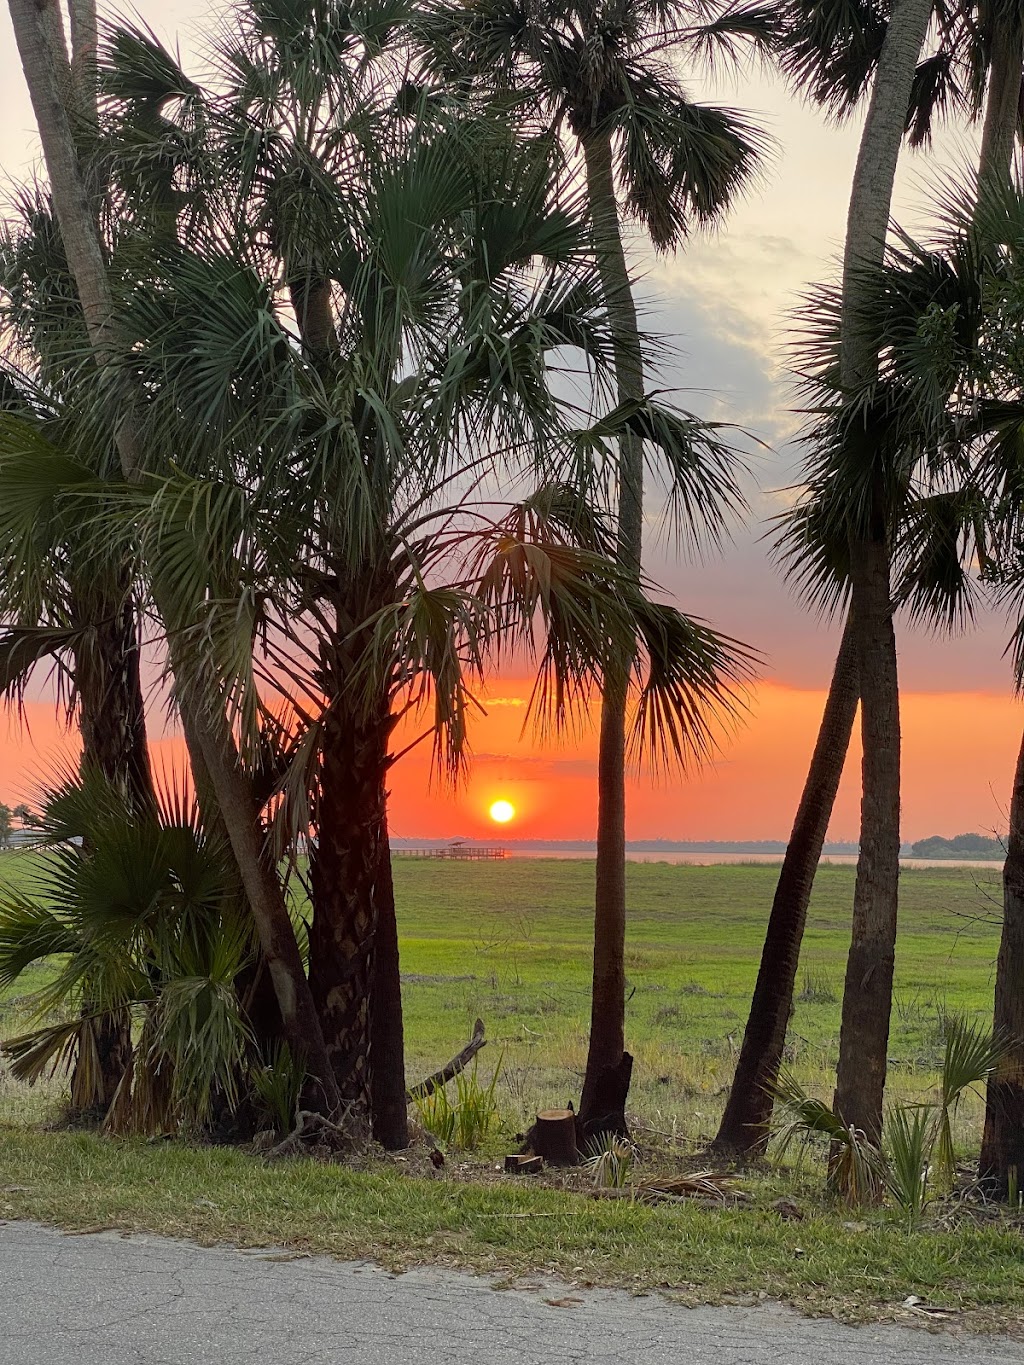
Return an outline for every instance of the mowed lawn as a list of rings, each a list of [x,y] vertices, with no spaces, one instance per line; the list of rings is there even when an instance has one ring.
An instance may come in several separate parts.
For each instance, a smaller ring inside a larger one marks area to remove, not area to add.
[[[473,863],[396,858],[395,877],[400,924],[410,1079],[437,1067],[467,1039],[476,1016],[483,1018],[491,1042],[478,1061],[484,1075],[502,1060],[501,1101],[511,1126],[526,1121],[538,1105],[563,1102],[578,1095],[588,1023],[593,864],[586,860],[524,859]],[[635,862],[629,866],[628,1035],[637,1060],[632,1106],[643,1125],[699,1144],[714,1132],[744,1024],[778,869],[769,865],[691,866]],[[990,1015],[998,929],[999,867],[990,870],[947,867],[904,871],[895,1005],[890,1050],[893,1095],[912,1099],[928,1094],[941,1053],[942,1018],[956,1010],[984,1019]],[[852,867],[823,865],[817,877],[790,1031],[789,1062],[806,1083],[827,1095],[836,1054],[854,872]],[[17,1030],[26,1020],[24,997],[45,980],[45,971],[35,971],[13,990],[0,1014],[0,1036]],[[24,854],[0,856],[0,880],[23,885],[32,865]],[[970,1102],[963,1110],[961,1140],[970,1148],[981,1109]],[[17,1098],[6,1085],[7,1103]]]

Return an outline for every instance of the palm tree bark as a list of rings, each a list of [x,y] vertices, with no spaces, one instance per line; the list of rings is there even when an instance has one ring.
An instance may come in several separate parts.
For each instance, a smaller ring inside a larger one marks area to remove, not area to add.
[[[310,937],[310,980],[342,1093],[352,1079],[353,1099],[367,1106],[374,1139],[389,1151],[408,1147],[408,1101],[405,1082],[404,1033],[398,934],[386,811],[389,740],[393,725],[385,693],[377,716],[368,726],[362,718],[328,714],[323,730],[318,809],[324,813],[310,861],[314,927]],[[290,262],[289,292],[305,352],[328,384],[336,375],[339,350],[329,282],[300,260]],[[357,652],[340,641],[386,599],[391,576],[385,570],[383,594],[371,573],[365,599],[338,605],[339,637],[333,656],[325,660],[327,676],[340,694]],[[369,820],[351,810],[352,758],[349,746],[358,751]],[[340,864],[355,870],[352,882],[338,882]],[[343,849],[337,846],[341,830],[349,844]],[[338,895],[341,885],[349,885],[352,895]]]
[[[1020,24],[1008,16],[1003,22],[996,21],[992,36],[985,112],[979,162],[979,185],[1009,183],[1014,147],[1020,119],[1021,88],[1024,75],[1024,37]]]
[[[123,784],[133,809],[143,816],[155,813],[156,801],[148,747],[134,607],[130,597],[118,603],[113,594],[103,591],[86,594],[79,590],[73,592],[72,611],[76,623],[89,626],[87,637],[75,649],[75,687],[78,699],[83,768],[94,768],[114,784]],[[82,1005],[83,1023],[70,1090],[72,1110],[105,1117],[132,1055],[130,1018],[123,1012],[95,1017],[94,1004],[87,999]],[[84,1047],[91,1053],[88,1059],[83,1058]]]
[[[390,893],[390,870],[386,820],[386,781],[392,720],[386,705],[370,716],[345,705],[344,690],[348,675],[348,647],[335,642],[324,670],[332,698],[321,720],[322,732],[319,787],[315,807],[316,837],[310,852],[310,884],[313,912],[310,930],[310,986],[342,1101],[370,1122],[373,1114],[371,1079],[371,1002],[375,980],[376,937],[381,915],[381,903]],[[341,609],[339,618],[350,619]]]
[[[817,739],[775,892],[750,1011],[731,1089],[713,1148],[736,1157],[762,1151],[767,1141],[773,1108],[772,1089],[778,1078],[793,1001],[799,956],[814,879],[849,748],[859,699],[856,638],[852,618],[848,615]]]
[[[1024,741],[1023,737],[1013,780],[1006,857],[1003,870],[1004,913],[996,973],[993,1035],[1006,1041],[1007,1049],[988,1080],[984,1130],[978,1175],[993,1196],[1006,1199],[1012,1182],[1020,1189],[1024,1180]]]
[[[852,606],[856,627],[863,753],[860,845],[854,899],[852,940],[845,982],[835,1105],[838,1114],[876,1140],[880,1136],[887,1057],[897,917],[899,866],[900,740],[898,676],[891,587],[891,559],[883,474],[875,472],[865,527],[850,537]],[[861,321],[865,286],[862,267],[883,262],[894,181],[912,84],[931,15],[930,0],[897,0],[888,25],[861,140],[849,206],[844,257],[841,331],[840,376],[844,393],[854,396],[875,378],[879,364],[876,343]]]
[[[88,624],[88,637],[75,653],[75,685],[78,698],[84,763],[95,767],[114,783],[123,782],[137,811],[153,812],[156,802],[148,745],[135,611],[130,598],[118,604],[109,593],[88,594],[73,592],[73,611],[79,622]]]
[[[991,1195],[1005,1199],[1024,1174],[1024,741],[1023,737],[1013,779],[1006,858],[1003,869],[1003,918],[996,972],[993,1025],[993,1035],[1005,1041],[1006,1049],[987,1083],[985,1119],[978,1177]],[[1019,27],[1008,24],[996,33],[993,48],[979,175],[979,191],[1009,181],[1019,117],[1022,76],[1022,37]]]
[[[320,1087],[320,1101],[329,1112],[337,1109],[338,1097],[284,896],[276,877],[264,867],[259,814],[250,782],[242,769],[224,710],[202,704],[195,694],[194,680],[175,670],[180,682],[179,703],[189,750],[200,755],[212,782],[274,984],[293,1053],[302,1059]],[[74,94],[58,0],[9,0],[12,23],[38,127],[58,221],[97,363],[104,368],[116,362],[121,352],[100,235],[80,168],[68,111]],[[132,414],[131,394],[121,403],[115,434],[124,477],[134,480],[145,467],[143,442]]]
[[[890,557],[887,539],[883,536],[858,546],[853,572],[861,701],[862,771],[861,836],[854,897],[852,937],[845,979],[835,1102],[836,1112],[877,1142],[881,1134],[897,925],[900,833],[900,733],[898,681],[890,586]]]
[[[377,888],[377,925],[371,998],[370,1031],[370,1070],[373,1137],[388,1150],[399,1150],[409,1145],[408,1099],[405,1081],[404,1033],[398,932],[389,836],[385,820]]]
[[[1003,872],[1004,914],[996,977],[993,1032],[1007,1041],[1008,1048],[988,1082],[984,1133],[980,1162],[980,1176],[995,1195],[1006,1198],[1011,1181],[1024,1175],[1024,742],[1023,738],[1014,773],[1006,856]]]
[[[628,690],[628,668],[609,669],[604,680],[599,747],[593,983],[590,1037],[579,1119],[584,1126],[591,1118],[600,1076],[621,1063],[625,1049],[626,807],[625,786],[626,714]],[[644,392],[640,332],[622,240],[615,193],[611,142],[608,134],[594,131],[582,136],[589,200],[604,296],[613,337],[618,401],[642,400]],[[639,578],[642,553],[643,485],[643,452],[641,439],[627,432],[619,439],[618,561],[627,572]]]

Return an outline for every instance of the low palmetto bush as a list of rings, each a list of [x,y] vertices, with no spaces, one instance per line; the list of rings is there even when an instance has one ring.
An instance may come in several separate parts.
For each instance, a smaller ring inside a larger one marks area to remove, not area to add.
[[[891,1196],[907,1215],[909,1223],[914,1223],[924,1211],[929,1201],[929,1181],[931,1158],[935,1137],[934,1112],[931,1105],[893,1106],[887,1114],[884,1136],[887,1165],[887,1187]]]
[[[774,1135],[778,1153],[782,1156],[795,1140],[821,1136],[830,1142],[828,1186],[850,1203],[874,1202],[887,1192],[912,1223],[921,1216],[934,1194],[947,1195],[956,1183],[956,1169],[953,1128],[956,1112],[965,1092],[984,1083],[1006,1050],[1006,1043],[960,1014],[945,1014],[942,1020],[944,1051],[937,1102],[891,1106],[886,1114],[881,1151],[859,1130],[847,1127],[827,1104],[808,1095],[789,1073],[782,1073],[774,1091],[784,1119]]]
[[[238,898],[227,849],[203,827],[193,798],[165,782],[156,811],[144,816],[132,810],[123,792],[97,773],[66,774],[45,794],[27,890],[0,893],[0,989],[12,985],[32,962],[57,957],[57,974],[30,1001],[36,1026],[2,1044],[15,1077],[31,1084],[61,1069],[98,1069],[97,1032],[110,1019],[126,1020],[127,1058],[105,1120],[111,1130],[152,1133],[204,1128],[236,1107],[254,1055],[254,1041],[235,985],[252,962],[256,948],[251,923]]]
[[[818,1136],[827,1140],[830,1149],[827,1180],[829,1188],[848,1203],[857,1204],[877,1201],[885,1186],[885,1163],[883,1155],[861,1130],[844,1123],[825,1102],[808,1095],[790,1073],[782,1071],[775,1086],[775,1095],[784,1119],[774,1133],[777,1154],[782,1157],[796,1141]]]
[[[621,1189],[626,1186],[636,1158],[634,1145],[626,1139],[612,1132],[605,1132],[592,1138],[586,1149],[586,1164],[592,1174],[595,1188]]]
[[[278,1041],[272,1047],[268,1057],[257,1062],[251,1073],[251,1080],[256,1101],[268,1124],[282,1137],[292,1130],[297,1118],[301,1095],[306,1076],[305,1068],[295,1060],[286,1042]]]

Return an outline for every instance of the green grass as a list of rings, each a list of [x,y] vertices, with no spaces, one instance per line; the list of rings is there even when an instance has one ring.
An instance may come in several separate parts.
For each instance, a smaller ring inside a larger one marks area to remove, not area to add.
[[[498,1097],[510,1124],[525,1124],[539,1104],[562,1102],[578,1095],[588,1029],[593,863],[584,861],[524,859],[481,863],[396,859],[395,878],[401,935],[409,1079],[434,1070],[466,1041],[477,1015],[485,1020],[490,1044],[479,1060],[486,1071],[504,1054]],[[698,1146],[713,1135],[743,1029],[778,869],[765,865],[693,866],[638,862],[629,866],[628,1041],[637,1058],[631,1106],[642,1123]],[[901,923],[890,1050],[892,1097],[921,1099],[932,1090],[942,1050],[941,1021],[949,1010],[989,1020],[998,931],[999,870],[948,868],[904,870],[901,885]],[[836,1053],[854,874],[852,867],[824,865],[816,878],[789,1036],[788,1063],[804,1083],[829,1095]],[[22,1001],[44,978],[38,968],[0,1009],[0,1037],[15,1031],[26,1018]],[[976,1143],[981,1106],[969,1103],[962,1110],[959,1141],[966,1150]],[[2,855],[0,879],[22,881],[31,865],[23,855]],[[15,1098],[0,1091],[0,1115]]]
[[[500,863],[395,862],[401,933],[411,1074],[428,1069],[456,1048],[478,1014],[505,1053],[505,1084],[525,1120],[538,1100],[563,1101],[578,1092],[588,1026],[593,865],[585,861],[523,860]],[[778,869],[763,865],[698,867],[640,863],[629,866],[628,1039],[637,1059],[632,1104],[641,1119],[664,1132],[679,1131],[696,1145],[713,1134],[742,1034]],[[990,1019],[998,927],[973,917],[991,917],[999,891],[999,870],[940,868],[904,872],[895,1004],[890,1049],[893,1094],[917,1098],[931,1089],[942,1048],[941,1022],[948,1010]],[[853,884],[852,867],[823,866],[816,880],[789,1038],[788,1062],[805,1081],[828,1088],[835,1063]],[[978,1105],[963,1111],[968,1131],[978,1121]]]
[[[752,1205],[710,1209],[691,1203],[651,1207],[624,1200],[592,1200],[580,1191],[545,1188],[524,1178],[485,1182],[409,1176],[397,1160],[364,1171],[295,1160],[268,1166],[236,1150],[102,1140],[90,1134],[0,1129],[0,1218],[29,1217],[71,1228],[142,1230],[197,1240],[371,1258],[395,1269],[427,1260],[481,1271],[501,1279],[542,1270],[576,1283],[626,1285],[639,1292],[659,1288],[691,1304],[764,1293],[808,1311],[851,1320],[897,1316],[907,1295],[963,1312],[962,1324],[977,1327],[1016,1326],[1024,1314],[1024,1253],[1019,1229],[1001,1223],[907,1232],[899,1222],[878,1213],[853,1220],[848,1213],[819,1209],[798,1223],[785,1222],[769,1207],[775,1191],[765,1187]]]
[[[498,1177],[492,1166],[537,1108],[578,1097],[587,1030],[593,864],[584,861],[522,859],[499,863],[396,861],[410,1080],[435,1069],[466,1041],[479,1014],[492,1040],[478,1062],[483,1083],[502,1057],[497,1093],[503,1124],[475,1160],[451,1156],[445,1172],[435,1178],[421,1151],[352,1169],[290,1161],[269,1167],[239,1151],[106,1141],[89,1134],[46,1131],[38,1121],[55,1111],[63,1080],[30,1095],[0,1074],[0,1217],[34,1217],[71,1227],[106,1226],[376,1259],[395,1267],[428,1259],[505,1275],[545,1268],[577,1281],[667,1288],[690,1302],[758,1292],[841,1317],[884,1317],[909,1294],[965,1310],[977,1326],[1024,1322],[1024,1243],[1016,1223],[997,1219],[982,1225],[939,1207],[912,1233],[896,1213],[849,1214],[823,1198],[821,1163],[750,1177],[751,1205],[718,1209],[687,1205],[655,1208],[586,1198],[584,1173],[550,1177],[549,1185]],[[771,866],[635,864],[629,868],[628,1039],[637,1059],[631,1105],[641,1144],[640,1176],[654,1168],[687,1169],[716,1126],[742,1031],[776,876]],[[922,1100],[934,1089],[946,1012],[990,1019],[1000,872],[936,868],[904,872],[889,1096]],[[806,1087],[831,1095],[853,883],[852,868],[825,865],[817,878],[790,1032],[790,1067]],[[9,1036],[28,1019],[25,996],[46,977],[43,968],[0,1003],[0,1036]],[[976,1150],[982,1106],[976,1099],[962,1107],[955,1140],[962,1156]],[[795,1194],[808,1216],[786,1223],[769,1206],[780,1193]],[[22,857],[1,857],[0,878],[22,880],[31,865]]]

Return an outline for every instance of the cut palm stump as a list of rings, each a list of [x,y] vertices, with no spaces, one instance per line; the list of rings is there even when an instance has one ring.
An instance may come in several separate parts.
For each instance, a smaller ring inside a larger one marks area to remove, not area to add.
[[[535,1123],[527,1135],[527,1149],[552,1166],[574,1166],[580,1162],[576,1142],[576,1116],[572,1108],[541,1111],[537,1112]]]

